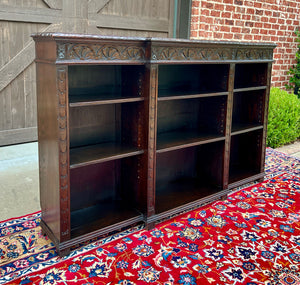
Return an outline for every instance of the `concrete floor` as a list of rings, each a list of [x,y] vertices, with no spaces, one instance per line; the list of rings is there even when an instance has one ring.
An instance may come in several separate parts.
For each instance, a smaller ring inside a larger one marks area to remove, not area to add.
[[[40,210],[39,195],[39,185],[38,162],[38,146],[37,141],[33,143],[29,143],[4,147],[0,147],[0,191],[1,195],[0,204],[0,221],[14,217],[25,215]]]
[[[38,161],[38,146],[36,142],[30,143],[4,147],[0,147],[0,191],[1,195],[0,204],[0,221],[7,219],[24,215],[40,210],[39,197],[39,184]],[[300,141],[296,141],[298,142],[276,149],[284,153],[300,158]]]

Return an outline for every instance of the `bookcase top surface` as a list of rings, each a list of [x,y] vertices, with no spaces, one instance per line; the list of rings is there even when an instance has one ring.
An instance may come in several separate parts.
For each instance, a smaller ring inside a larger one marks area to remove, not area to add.
[[[268,42],[249,42],[227,41],[206,40],[202,40],[191,39],[193,40],[186,39],[166,38],[144,37],[131,37],[113,36],[109,36],[93,34],[82,34],[60,33],[52,33],[35,33],[31,35],[35,41],[51,40],[58,41],[70,42],[75,41],[100,41],[139,42],[148,42],[154,44],[171,44],[173,43],[178,45],[182,44],[207,45],[222,45],[229,46],[231,45],[244,47],[242,46],[253,47],[263,47],[272,49],[276,47],[276,44]]]

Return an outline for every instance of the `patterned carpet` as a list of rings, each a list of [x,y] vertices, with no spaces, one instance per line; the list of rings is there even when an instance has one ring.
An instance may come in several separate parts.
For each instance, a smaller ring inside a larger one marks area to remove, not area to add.
[[[138,227],[107,238],[96,241],[75,250],[66,258],[59,258],[51,242],[41,235],[39,224],[40,212],[23,217],[0,222],[0,284],[133,284],[249,284],[300,284],[300,165],[299,160],[288,156],[271,149],[267,149],[266,164],[266,172],[268,180],[233,193],[227,200],[217,202],[195,210],[160,224],[153,231],[146,231]]]

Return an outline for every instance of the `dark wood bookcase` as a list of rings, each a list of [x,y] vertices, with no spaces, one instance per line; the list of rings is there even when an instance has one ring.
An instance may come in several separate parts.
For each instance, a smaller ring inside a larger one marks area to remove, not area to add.
[[[125,38],[66,34],[44,33],[33,35],[36,45],[40,194],[42,213],[41,225],[43,230],[54,242],[60,255],[68,254],[71,247],[96,237],[108,234],[144,222],[149,229],[160,221],[182,212],[225,197],[232,187],[263,178],[269,89],[274,45],[269,44],[198,41],[145,38]]]

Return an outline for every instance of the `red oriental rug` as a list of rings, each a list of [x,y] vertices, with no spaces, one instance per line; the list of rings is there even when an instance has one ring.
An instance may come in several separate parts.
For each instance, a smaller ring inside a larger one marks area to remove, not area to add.
[[[300,284],[300,180],[296,173],[299,168],[299,161],[293,160],[294,169],[289,167],[291,173],[284,173],[263,182],[232,193],[226,201],[219,201],[174,218],[158,225],[151,231],[135,228],[108,238],[99,240],[75,250],[67,257],[62,259],[57,256],[52,243],[40,234],[39,219],[40,213],[2,222],[0,226],[0,257],[1,261],[0,276],[0,284],[136,284],[246,284],[250,285],[259,284]],[[282,156],[273,160],[279,161],[285,158]],[[269,176],[276,175],[270,171]]]

